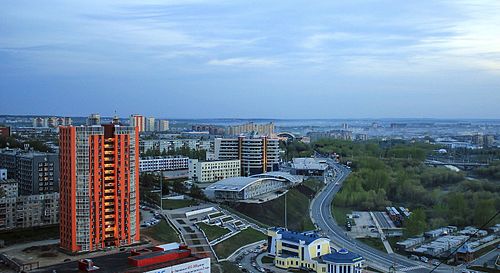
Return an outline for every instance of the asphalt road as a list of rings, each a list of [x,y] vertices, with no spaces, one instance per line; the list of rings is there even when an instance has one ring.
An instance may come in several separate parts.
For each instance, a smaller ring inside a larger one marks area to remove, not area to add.
[[[389,254],[373,248],[365,244],[348,237],[346,232],[340,227],[336,223],[332,216],[331,209],[331,204],[335,195],[339,190],[347,177],[351,173],[350,169],[342,165],[334,163],[333,160],[328,159],[329,166],[334,169],[336,173],[335,177],[329,179],[328,183],[318,195],[314,199],[311,203],[310,212],[312,219],[323,235],[328,237],[335,245],[346,248],[348,250],[362,255],[370,266],[387,272],[392,265],[399,272],[430,272],[433,266],[417,261],[411,260],[404,256],[397,254]],[[442,265],[433,272],[452,272],[450,266]]]

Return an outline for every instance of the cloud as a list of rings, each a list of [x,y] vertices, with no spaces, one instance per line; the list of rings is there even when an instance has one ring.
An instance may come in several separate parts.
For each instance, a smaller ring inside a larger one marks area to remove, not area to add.
[[[231,66],[252,67],[264,67],[275,66],[279,64],[278,60],[273,59],[257,58],[241,57],[238,58],[216,59],[214,59],[210,60],[206,63],[210,65],[221,66]]]

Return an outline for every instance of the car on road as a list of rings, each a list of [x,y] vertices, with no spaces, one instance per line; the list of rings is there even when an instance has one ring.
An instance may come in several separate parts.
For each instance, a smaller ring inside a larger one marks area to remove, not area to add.
[[[429,261],[429,259],[427,257],[423,256],[419,258],[421,259],[420,260],[425,263],[428,263]]]

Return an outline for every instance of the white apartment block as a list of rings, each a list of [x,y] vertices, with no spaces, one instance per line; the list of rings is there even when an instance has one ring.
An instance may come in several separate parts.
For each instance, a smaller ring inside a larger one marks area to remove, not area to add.
[[[147,157],[139,159],[139,166],[140,172],[168,171],[188,169],[188,164],[189,158],[187,157],[177,156],[179,157]]]
[[[153,117],[149,117],[145,118],[145,131],[146,131],[150,132],[155,131],[155,118]]]
[[[186,147],[190,149],[199,150],[205,150],[209,151],[213,150],[213,141],[208,140],[188,139],[155,139],[153,140],[140,140],[140,152],[143,153],[149,150],[159,150],[160,152],[174,150]]]
[[[169,129],[169,121],[167,120],[157,120],[156,124],[157,126],[157,131],[164,132],[164,131],[168,131]]]
[[[227,178],[240,176],[241,168],[240,160],[228,160],[206,161],[200,161],[196,159],[189,159],[189,179],[195,182],[204,183],[218,181]]]
[[[54,225],[59,223],[59,193],[52,193],[48,194],[32,195],[25,196],[0,198],[0,230],[6,230],[20,228],[28,228],[49,225]]]

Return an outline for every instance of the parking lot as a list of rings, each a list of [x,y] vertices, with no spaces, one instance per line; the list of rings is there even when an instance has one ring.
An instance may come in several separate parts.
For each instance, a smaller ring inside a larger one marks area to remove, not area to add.
[[[376,229],[375,224],[369,213],[370,212],[355,211],[352,214],[352,219],[356,224],[351,226],[351,231],[348,232],[349,235],[354,238],[364,238],[369,237],[376,238],[380,236]]]

